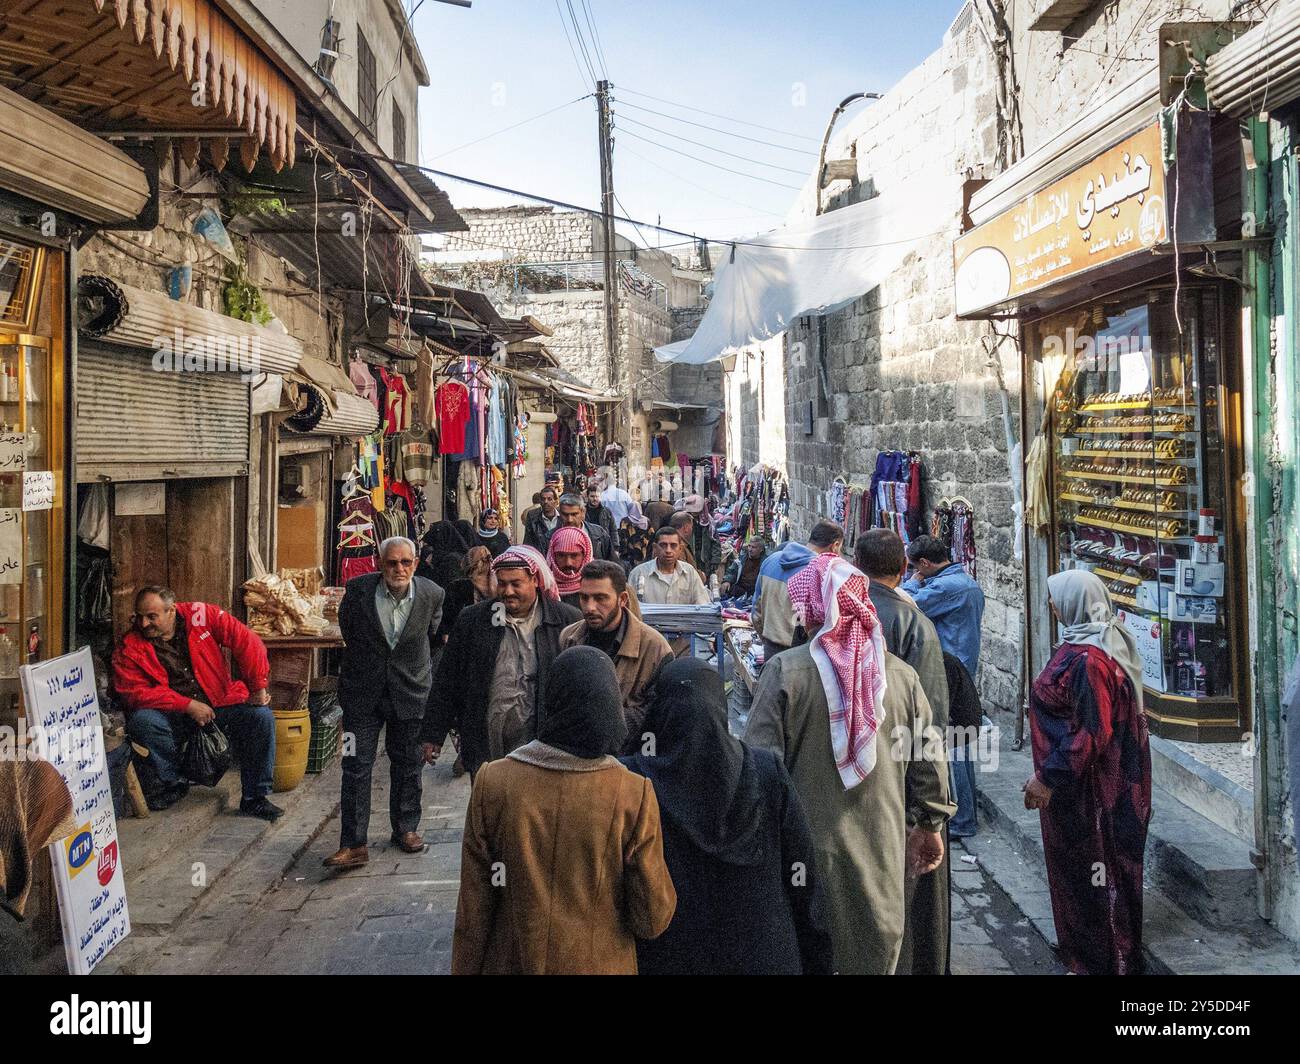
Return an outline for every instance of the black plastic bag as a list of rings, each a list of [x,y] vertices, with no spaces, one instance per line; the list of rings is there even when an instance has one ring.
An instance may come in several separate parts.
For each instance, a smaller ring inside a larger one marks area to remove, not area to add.
[[[233,763],[228,739],[214,721],[210,722],[195,733],[187,744],[182,760],[181,770],[183,775],[192,782],[201,786],[215,787]]]

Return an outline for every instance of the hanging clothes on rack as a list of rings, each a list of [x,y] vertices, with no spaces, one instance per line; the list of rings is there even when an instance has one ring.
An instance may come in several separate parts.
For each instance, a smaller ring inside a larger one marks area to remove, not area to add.
[[[461,380],[451,379],[438,386],[435,395],[435,405],[437,413],[439,432],[439,453],[445,455],[457,455],[464,452],[467,432],[470,420],[470,394],[468,386]]]

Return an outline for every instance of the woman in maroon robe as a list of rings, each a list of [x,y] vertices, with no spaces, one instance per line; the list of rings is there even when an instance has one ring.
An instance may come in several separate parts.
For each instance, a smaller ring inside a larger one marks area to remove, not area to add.
[[[1063,626],[1065,640],[1031,688],[1030,713],[1035,774],[1025,785],[1025,808],[1039,808],[1053,912],[1061,957],[1075,974],[1141,974],[1143,852],[1151,813],[1151,765],[1147,726],[1142,710],[1142,669],[1132,637],[1115,619],[1109,596],[1100,578],[1080,569],[1054,575],[1047,582],[1053,610]]]

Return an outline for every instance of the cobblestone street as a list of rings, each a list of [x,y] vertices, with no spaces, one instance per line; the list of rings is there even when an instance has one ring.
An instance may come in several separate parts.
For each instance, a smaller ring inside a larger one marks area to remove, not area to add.
[[[108,960],[102,970],[147,974],[444,974],[449,971],[459,872],[461,833],[469,791],[468,777],[454,779],[447,761],[425,770],[423,835],[428,846],[422,854],[405,855],[388,841],[387,768],[382,757],[377,762],[372,804],[370,865],[340,874],[324,869],[320,862],[337,848],[338,768],[316,782],[298,817],[317,819],[316,829],[284,875],[283,844],[295,838],[301,823],[282,823],[268,833],[263,847],[245,857],[199,901],[194,910],[167,929],[137,931]],[[961,859],[967,853],[958,842],[953,851],[952,974],[1042,974],[1062,971],[1046,943],[979,865]]]

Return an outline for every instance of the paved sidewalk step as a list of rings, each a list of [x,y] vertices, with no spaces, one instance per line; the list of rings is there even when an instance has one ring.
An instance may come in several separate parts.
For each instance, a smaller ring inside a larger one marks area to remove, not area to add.
[[[1153,794],[1154,815],[1147,850],[1147,881],[1144,893],[1144,948],[1152,973],[1184,974],[1216,972],[1228,974],[1300,972],[1300,948],[1257,917],[1254,907],[1254,870],[1243,842],[1186,807],[1158,787]],[[963,840],[967,848],[989,862],[989,872],[1051,943],[1056,941],[1049,903],[1045,905],[1046,878],[1039,814],[1024,808],[1021,786],[1033,771],[1029,747],[1017,752],[1003,745],[998,771],[977,775],[983,832],[992,827],[995,836]]]

